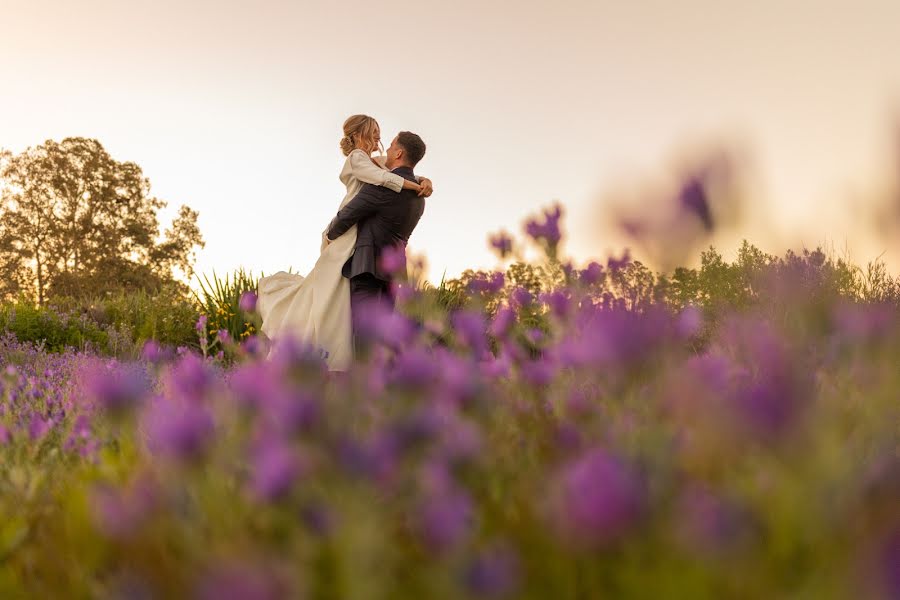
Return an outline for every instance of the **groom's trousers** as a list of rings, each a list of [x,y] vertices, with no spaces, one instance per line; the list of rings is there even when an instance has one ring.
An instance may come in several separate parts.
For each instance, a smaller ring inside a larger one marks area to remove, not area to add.
[[[390,291],[389,283],[376,277],[370,273],[363,273],[350,278],[350,296],[353,330],[353,343],[357,356],[365,354],[368,349],[368,342],[365,335],[360,335],[361,331],[360,325],[367,323],[369,319],[375,317],[378,313],[372,310],[373,305],[380,303],[392,309],[394,304]]]

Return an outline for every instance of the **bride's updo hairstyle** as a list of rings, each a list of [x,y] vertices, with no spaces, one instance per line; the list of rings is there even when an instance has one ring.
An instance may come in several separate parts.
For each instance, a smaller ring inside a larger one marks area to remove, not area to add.
[[[378,127],[377,121],[372,117],[365,115],[353,115],[346,120],[343,125],[343,130],[344,136],[339,143],[344,156],[348,156],[355,148],[366,148],[372,145],[375,139],[375,134]]]

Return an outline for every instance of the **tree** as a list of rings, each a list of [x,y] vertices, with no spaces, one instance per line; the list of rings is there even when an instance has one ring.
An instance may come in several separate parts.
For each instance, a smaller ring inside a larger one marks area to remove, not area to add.
[[[122,287],[151,290],[176,281],[176,269],[189,278],[196,248],[204,245],[196,220],[197,213],[184,205],[162,239],[157,213],[166,203],[150,195],[150,184],[137,164],[114,160],[97,140],[84,138],[67,138],[58,143],[51,140],[16,155],[7,154],[0,166],[0,275],[13,272],[18,275],[1,293],[8,295],[16,288],[31,293],[41,305],[51,295],[79,295],[99,293]]]

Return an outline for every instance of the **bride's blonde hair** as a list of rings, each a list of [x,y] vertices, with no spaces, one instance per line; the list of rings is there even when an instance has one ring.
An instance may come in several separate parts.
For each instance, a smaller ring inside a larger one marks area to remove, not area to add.
[[[373,143],[375,138],[375,133],[378,128],[378,122],[373,118],[366,115],[354,115],[345,120],[343,127],[344,136],[340,142],[340,146],[344,156],[348,156],[354,149],[367,147]]]

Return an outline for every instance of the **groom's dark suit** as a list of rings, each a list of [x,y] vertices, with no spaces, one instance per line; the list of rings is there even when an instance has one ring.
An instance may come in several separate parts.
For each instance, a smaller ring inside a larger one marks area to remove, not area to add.
[[[384,248],[396,245],[406,246],[408,240],[424,211],[424,199],[418,196],[415,191],[403,189],[399,194],[384,187],[365,184],[357,195],[344,206],[330,224],[326,236],[334,241],[354,225],[358,225],[356,242],[353,254],[343,267],[343,275],[350,279],[351,293],[351,309],[355,315],[361,305],[373,300],[391,301],[389,291],[390,275],[382,270],[379,259]],[[415,181],[414,169],[404,166],[391,171],[407,180]]]

